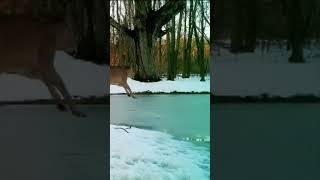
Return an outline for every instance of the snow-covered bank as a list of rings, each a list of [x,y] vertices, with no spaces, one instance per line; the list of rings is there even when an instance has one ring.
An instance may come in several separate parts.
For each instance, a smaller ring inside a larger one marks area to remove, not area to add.
[[[64,53],[65,52],[57,51],[55,58],[55,66],[57,71],[60,75],[65,83],[65,84],[71,95],[76,96],[83,96],[87,97],[92,96],[101,96],[106,95],[108,89],[107,82],[108,74],[108,70],[107,66],[100,66],[93,63],[84,61],[76,60]],[[25,100],[40,99],[46,99],[51,97],[46,86],[42,82],[17,75],[11,74],[1,74],[0,79],[0,100],[5,101]]]
[[[288,63],[289,52],[275,47],[271,47],[269,52],[262,55],[258,48],[255,53],[232,54],[226,50],[221,49],[221,55],[215,54],[211,64],[212,74],[211,89],[214,94],[220,96],[259,96],[262,94],[267,94],[271,96],[280,96],[285,97],[297,95],[309,95],[320,96],[320,51],[315,48],[311,48],[311,50],[305,49],[305,57],[307,62],[302,64],[296,64]]]
[[[129,78],[128,79],[128,83],[133,92],[137,93],[138,92],[144,92],[149,91],[153,93],[157,93],[162,92],[162,93],[181,92],[210,92],[210,76],[205,77],[206,81],[202,82],[200,81],[200,77],[198,76],[193,76],[187,79],[183,79],[182,77],[178,77],[175,81],[168,81],[165,79],[161,80],[163,81],[156,82],[152,82],[148,83],[136,81]],[[110,85],[110,93],[112,94],[125,93],[125,90],[121,87],[113,85]]]
[[[115,129],[121,126],[110,125],[110,178],[113,180],[125,179],[129,180],[133,179],[150,180],[148,179],[158,180],[163,179],[174,180],[178,179],[203,180],[209,179],[210,171],[210,154],[209,150],[203,147],[196,146],[188,142],[184,142],[173,139],[173,137],[167,134],[159,132],[134,128],[128,129],[128,133],[121,129]]]
[[[316,96],[320,96],[320,64],[255,64],[243,63],[239,64],[229,63],[219,64],[217,62],[213,68],[213,79],[212,86],[214,95],[249,96],[258,96],[264,93],[274,96],[281,96],[285,97],[300,94],[312,94]]]

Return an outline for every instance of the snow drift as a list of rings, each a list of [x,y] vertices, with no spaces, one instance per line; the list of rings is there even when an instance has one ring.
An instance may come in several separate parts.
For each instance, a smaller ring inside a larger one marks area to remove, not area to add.
[[[145,180],[150,179],[156,180],[169,179],[179,179],[204,180],[209,179],[210,173],[210,161],[208,157],[210,157],[208,148],[193,145],[192,143],[175,140],[172,136],[161,132],[139,129],[135,128],[127,129],[128,133],[121,129],[115,129],[121,127],[121,126],[110,125],[110,178],[113,180],[128,179],[126,180],[137,179]]]
[[[257,49],[254,53],[232,54],[225,49],[221,49],[220,55],[216,54],[212,57],[211,70],[212,68],[211,90],[215,95],[232,96],[259,96],[262,94],[267,94],[271,96],[280,96],[285,97],[297,95],[309,95],[320,96],[320,52],[316,46],[310,49],[305,49],[304,52],[307,63],[297,64],[288,63],[288,59],[290,52],[275,47],[271,47],[269,53],[263,54]]]

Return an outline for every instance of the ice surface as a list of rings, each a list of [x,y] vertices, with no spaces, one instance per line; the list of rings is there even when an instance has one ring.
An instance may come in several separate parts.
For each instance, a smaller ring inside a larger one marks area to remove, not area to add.
[[[110,176],[111,180],[119,180],[124,179],[129,180],[133,179],[146,180],[160,180],[164,179],[169,180],[182,180],[186,179],[195,180],[204,180],[209,179],[210,171],[210,156],[209,149],[201,146],[197,146],[189,142],[175,140],[171,135],[160,132],[135,128],[127,129],[128,133],[121,129],[116,129],[122,126],[110,125]]]

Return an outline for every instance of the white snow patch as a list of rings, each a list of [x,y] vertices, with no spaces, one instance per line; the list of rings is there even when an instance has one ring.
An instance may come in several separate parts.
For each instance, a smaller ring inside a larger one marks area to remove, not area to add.
[[[271,96],[279,96],[286,97],[296,95],[311,95],[320,96],[320,52],[319,47],[313,46],[310,48],[305,48],[304,52],[306,63],[300,64],[293,64],[288,62],[288,58],[291,53],[274,45],[270,47],[269,52],[263,53],[258,47],[254,53],[231,54],[227,49],[220,49],[220,56],[217,51],[212,58],[211,68],[212,72],[211,86],[211,90],[215,95],[244,96],[258,96],[265,93]]]
[[[160,132],[135,128],[127,129],[130,133],[126,133],[123,129],[115,129],[121,127],[121,126],[110,125],[110,176],[111,180],[117,180],[124,179],[129,180],[133,179],[146,180],[160,180],[164,179],[173,180],[181,179],[200,180],[204,180],[209,179],[210,171],[210,154],[209,150],[203,147],[196,146],[191,143],[175,140],[170,135]]]
[[[55,57],[55,66],[56,70],[62,78],[70,94],[74,96],[101,96],[106,95],[108,89],[107,82],[108,74],[108,70],[107,66],[100,66],[93,63],[74,59],[70,56],[61,51],[57,51]],[[1,74],[0,79],[0,100],[4,101],[7,100],[27,100],[47,98],[51,98],[47,88],[43,83],[38,80],[29,79],[25,77],[19,75],[11,74]]]
[[[149,91],[155,93],[164,92],[162,93],[179,92],[210,92],[210,77],[209,75],[204,79],[207,81],[200,81],[200,77],[198,76],[193,76],[189,78],[185,79],[181,77],[180,76],[175,79],[175,81],[169,81],[165,79],[160,80],[162,81],[156,82],[141,82],[133,80],[130,78],[128,78],[128,83],[130,87],[133,92],[144,92]],[[124,88],[118,86],[112,85],[110,85],[110,93],[112,94],[125,93],[125,92]]]

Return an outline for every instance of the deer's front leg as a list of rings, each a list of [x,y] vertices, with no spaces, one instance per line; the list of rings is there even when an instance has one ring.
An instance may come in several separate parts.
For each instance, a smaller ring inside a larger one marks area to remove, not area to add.
[[[77,116],[78,117],[86,117],[86,115],[78,110],[77,110],[71,96],[67,90],[60,76],[54,71],[55,72],[51,72],[49,76],[49,83],[52,83],[57,89],[61,94],[63,97],[65,101],[69,107],[73,115]]]

